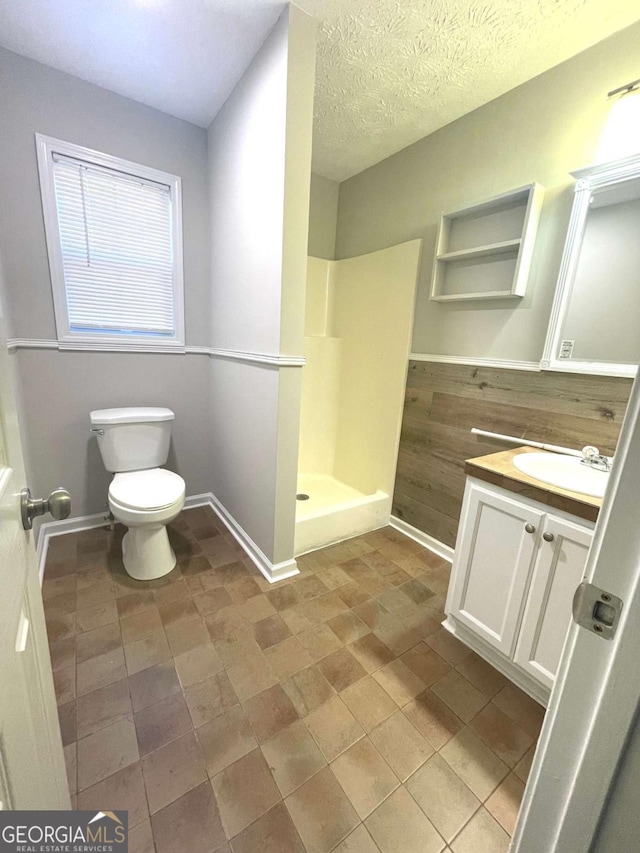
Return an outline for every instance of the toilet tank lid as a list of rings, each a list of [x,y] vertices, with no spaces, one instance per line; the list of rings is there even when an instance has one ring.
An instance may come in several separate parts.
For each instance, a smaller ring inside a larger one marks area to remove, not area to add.
[[[138,423],[145,423],[167,421],[174,420],[175,416],[171,409],[160,407],[126,407],[124,408],[115,408],[99,410],[95,410],[90,413],[90,420],[92,425],[104,424]]]

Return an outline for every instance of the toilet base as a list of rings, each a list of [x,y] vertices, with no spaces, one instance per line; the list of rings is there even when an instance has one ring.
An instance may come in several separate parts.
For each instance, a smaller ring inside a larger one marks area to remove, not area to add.
[[[129,528],[122,541],[122,549],[124,568],[131,577],[137,580],[151,580],[159,578],[171,572],[176,564],[177,560],[169,541],[166,525],[162,524]]]

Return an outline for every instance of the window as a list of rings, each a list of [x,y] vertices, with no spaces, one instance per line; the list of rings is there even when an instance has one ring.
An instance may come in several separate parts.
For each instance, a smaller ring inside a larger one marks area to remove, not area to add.
[[[58,339],[62,348],[150,349],[184,347],[181,204],[181,183],[178,177],[36,134],[38,161]]]

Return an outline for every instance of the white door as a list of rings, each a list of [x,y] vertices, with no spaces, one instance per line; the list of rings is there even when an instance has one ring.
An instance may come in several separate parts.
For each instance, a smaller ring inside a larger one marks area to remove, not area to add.
[[[71,808],[57,713],[41,595],[32,536],[23,530],[20,513],[20,493],[26,484],[18,424],[18,415],[14,390],[13,365],[7,352],[5,318],[2,306],[3,293],[0,279],[0,659],[0,809],[64,809]]]
[[[514,659],[518,665],[547,688],[551,689],[554,683],[560,658],[572,617],[572,601],[576,588],[583,579],[589,550],[593,536],[592,531],[582,525],[548,515],[544,523],[539,549],[528,594]]]
[[[587,853],[592,850],[600,818],[617,789],[614,783],[640,708],[640,668],[637,661],[640,644],[640,532],[638,500],[640,477],[640,383],[636,378],[619,441],[607,493],[597,522],[585,572],[587,581],[624,602],[614,638],[606,640],[601,635],[572,621],[530,774],[512,844],[512,853]],[[625,801],[617,801],[627,811],[621,815],[623,825],[632,827],[638,811],[638,772]],[[597,849],[635,851],[638,847],[638,836],[631,839],[609,838]]]
[[[461,519],[461,538],[457,544],[452,572],[452,583],[446,609],[454,618],[508,657],[512,657],[524,599],[539,536],[539,528],[545,515],[509,497],[504,497],[472,480],[467,480]]]

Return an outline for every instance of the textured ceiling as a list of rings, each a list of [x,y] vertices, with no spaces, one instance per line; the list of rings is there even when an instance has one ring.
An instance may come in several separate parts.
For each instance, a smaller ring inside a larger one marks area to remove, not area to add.
[[[297,0],[298,5],[320,20],[314,131],[314,171],[340,181],[349,177],[639,19],[639,0]],[[0,45],[206,128],[232,89],[285,6],[280,0],[0,0]]]
[[[317,68],[314,140],[314,171],[340,181],[374,164],[441,127],[640,19],[640,6],[636,0],[424,0],[327,0],[317,3],[317,15],[321,20]]]

